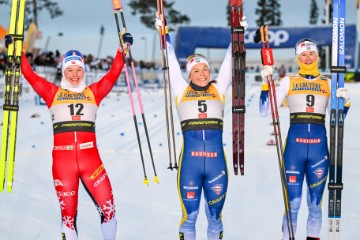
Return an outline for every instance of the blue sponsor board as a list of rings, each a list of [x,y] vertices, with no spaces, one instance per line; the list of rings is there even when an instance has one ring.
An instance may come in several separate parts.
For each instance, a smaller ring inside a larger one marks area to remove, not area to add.
[[[179,27],[176,35],[175,44],[175,48],[176,54],[180,62],[184,63],[189,55],[193,54],[196,48],[227,48],[230,43],[230,28],[212,27]],[[326,26],[296,27],[269,27],[269,40],[271,48],[293,48],[298,41],[303,38],[312,38],[317,42],[319,47],[324,46],[331,46],[332,42],[332,25]],[[346,37],[345,50],[345,65],[349,68],[354,68],[356,48],[356,25],[346,25],[345,32]],[[257,29],[253,28],[249,28],[245,33],[245,45],[247,49],[261,49],[261,43],[255,44],[253,40]]]

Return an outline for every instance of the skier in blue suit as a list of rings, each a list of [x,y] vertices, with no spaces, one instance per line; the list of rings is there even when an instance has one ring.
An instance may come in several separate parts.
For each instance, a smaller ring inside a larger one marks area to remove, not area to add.
[[[330,97],[330,80],[325,76],[320,74],[318,66],[319,57],[316,42],[311,39],[300,39],[295,47],[296,58],[300,68],[299,72],[290,76],[286,76],[280,81],[280,85],[276,89],[276,100],[279,108],[285,98],[287,102],[290,114],[290,125],[284,151],[284,163],[288,188],[288,198],[290,205],[293,229],[296,233],[297,223],[297,218],[301,203],[303,181],[305,177],[308,191],[307,200],[309,214],[307,222],[307,240],[319,240],[322,220],[322,213],[321,204],[328,173],[329,159],[329,155],[325,122],[326,111],[329,111]],[[260,112],[261,116],[268,116],[270,113],[268,87],[266,80],[272,74],[273,70],[271,66],[265,66],[261,73],[264,81],[260,98]],[[345,116],[351,104],[349,91],[345,88],[338,88],[336,94],[337,97],[344,98],[345,107],[344,108]],[[286,216],[284,214],[282,227],[284,240],[289,239],[289,233]]]
[[[231,57],[231,45],[227,51],[216,80],[211,80],[209,61],[202,54],[194,54],[188,57],[186,67],[188,80],[184,79],[173,48],[170,43],[168,36],[168,41],[165,47],[167,46],[171,89],[175,96],[176,106],[183,134],[183,148],[180,156],[177,180],[178,190],[183,215],[180,223],[179,236],[181,240],[196,240],[195,226],[198,215],[201,196],[204,192],[206,214],[208,222],[207,240],[222,240],[223,232],[223,226],[221,213],[226,199],[228,184],[228,172],[226,159],[223,147],[223,123],[225,100],[225,95],[231,83],[232,78]],[[163,20],[157,17],[155,25],[158,29],[163,28]],[[241,21],[242,26],[247,27],[247,22]]]

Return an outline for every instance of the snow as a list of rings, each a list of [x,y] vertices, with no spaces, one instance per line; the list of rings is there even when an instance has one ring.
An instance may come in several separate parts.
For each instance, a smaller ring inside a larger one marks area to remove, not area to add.
[[[142,90],[142,99],[154,157],[160,184],[153,183],[153,172],[143,127],[141,115],[137,114],[149,185],[143,185],[143,173],[129,100],[128,93],[111,93],[102,103],[98,112],[97,129],[98,147],[112,184],[116,206],[118,226],[117,239],[147,240],[161,240],[178,239],[178,228],[181,217],[181,212],[176,185],[176,171],[168,170],[168,157],[163,90]],[[265,145],[272,136],[271,118],[261,118],[258,113],[258,99],[260,86],[255,84],[247,84],[247,97],[245,163],[245,176],[235,176],[232,169],[231,122],[231,90],[228,94],[225,112],[224,145],[228,157],[228,164],[230,175],[227,197],[223,211],[224,239],[233,240],[265,239],[270,240],[281,240],[281,221],[283,210],[283,203],[276,151],[275,147]],[[32,90],[21,95],[18,127],[15,179],[12,193],[0,192],[0,240],[45,239],[61,239],[61,220],[57,197],[53,185],[51,171],[52,127],[47,106],[35,104],[34,94]],[[355,206],[360,200],[360,188],[356,187],[360,180],[358,156],[360,152],[357,140],[360,135],[360,130],[358,126],[360,98],[360,83],[349,83],[345,86],[351,91],[352,105],[345,123],[345,140],[343,176],[344,187],[343,194],[341,239],[357,239],[357,229],[360,224],[360,208]],[[100,220],[96,208],[82,186],[79,190],[79,201],[77,225],[80,240],[101,239]],[[305,225],[307,216],[305,191],[298,221],[297,239],[306,239]],[[197,239],[206,239],[206,230],[207,224],[202,203],[197,225]],[[328,189],[324,193],[322,239],[327,239],[327,215]],[[182,139],[176,111],[174,111],[174,120],[176,131],[176,150],[178,155],[181,149]],[[282,134],[285,139],[289,118],[288,109],[280,109]],[[39,118],[30,118],[35,113],[40,114]],[[133,96],[136,104],[136,92]]]

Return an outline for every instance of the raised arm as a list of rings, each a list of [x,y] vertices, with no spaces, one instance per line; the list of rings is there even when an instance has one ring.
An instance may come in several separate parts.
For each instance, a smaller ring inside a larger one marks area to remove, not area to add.
[[[99,81],[94,83],[89,86],[92,90],[96,98],[97,104],[99,104],[104,97],[109,93],[115,84],[119,77],[122,71],[124,64],[122,53],[120,50],[118,50],[115,57],[110,69]]]
[[[43,98],[49,108],[51,106],[53,99],[53,97],[56,93],[59,87],[54,84],[49,82],[45,79],[34,72],[24,53],[22,53],[21,70],[24,77],[30,84],[36,93]]]

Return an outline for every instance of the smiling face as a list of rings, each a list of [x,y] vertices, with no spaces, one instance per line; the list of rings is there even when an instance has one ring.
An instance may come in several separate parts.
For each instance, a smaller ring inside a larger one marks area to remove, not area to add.
[[[82,67],[78,65],[69,65],[64,71],[64,76],[67,81],[73,86],[78,86],[82,80],[84,76],[84,71],[83,67]]]
[[[207,86],[210,80],[210,70],[207,64],[203,63],[199,63],[192,67],[192,68],[189,75],[189,78],[191,82],[200,87],[204,87]]]
[[[309,65],[313,63],[317,60],[318,55],[317,52],[313,51],[305,51],[301,53],[298,57],[299,61],[307,65]]]

